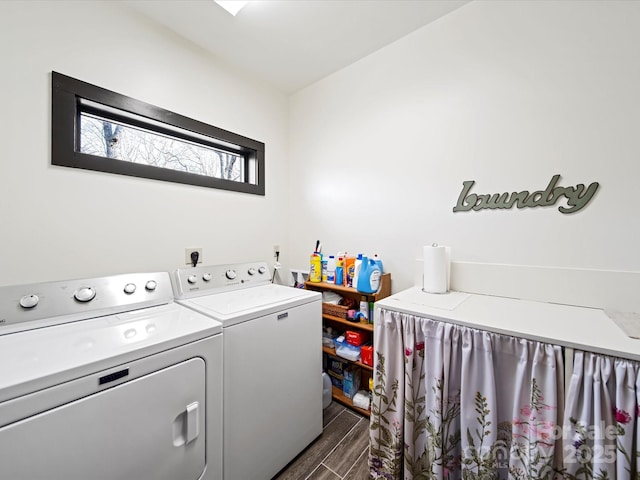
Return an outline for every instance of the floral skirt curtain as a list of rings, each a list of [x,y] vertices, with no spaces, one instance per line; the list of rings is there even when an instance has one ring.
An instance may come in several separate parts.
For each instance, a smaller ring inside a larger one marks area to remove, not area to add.
[[[482,331],[397,312],[381,309],[376,319],[375,336],[374,388],[370,424],[370,478],[401,479],[548,479],[561,469],[562,436],[558,432],[563,419],[563,359],[560,347]]]
[[[629,479],[640,480],[640,427],[637,420],[640,415],[640,363],[593,353],[577,351],[575,355],[567,397],[564,419],[563,452],[564,467],[562,471],[562,477],[568,479]]]

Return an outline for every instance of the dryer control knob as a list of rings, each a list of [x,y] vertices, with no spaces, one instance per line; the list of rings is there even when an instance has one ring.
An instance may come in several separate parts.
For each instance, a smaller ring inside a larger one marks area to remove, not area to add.
[[[33,294],[31,295],[26,295],[21,298],[19,302],[20,306],[26,309],[29,309],[34,307],[38,305],[39,299],[38,295]]]
[[[193,284],[195,284],[197,280],[197,276],[195,275],[189,275],[187,279],[188,283]]]
[[[148,280],[145,285],[145,289],[148,291],[154,291],[157,287],[157,282],[153,280]]]
[[[88,302],[92,300],[96,296],[96,292],[93,288],[89,287],[82,287],[75,291],[74,296],[75,299],[80,302]]]
[[[255,275],[256,271],[256,269],[252,267],[248,269],[248,274],[252,276]]]
[[[265,268],[267,267],[261,266],[258,270],[260,274],[262,274],[266,273],[267,269]]]
[[[225,275],[226,275],[227,278],[231,280],[235,279],[237,274],[235,270],[227,270]]]
[[[211,280],[212,276],[210,273],[205,273],[202,278],[203,278],[203,280],[207,282]]]
[[[136,290],[136,285],[132,283],[127,283],[124,288],[124,292],[127,294],[133,294]]]

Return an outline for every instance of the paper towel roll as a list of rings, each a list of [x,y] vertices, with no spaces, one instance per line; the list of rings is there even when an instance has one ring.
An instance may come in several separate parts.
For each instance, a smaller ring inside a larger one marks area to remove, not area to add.
[[[449,289],[449,265],[450,251],[449,247],[434,244],[423,247],[423,291],[430,293],[446,293]]]

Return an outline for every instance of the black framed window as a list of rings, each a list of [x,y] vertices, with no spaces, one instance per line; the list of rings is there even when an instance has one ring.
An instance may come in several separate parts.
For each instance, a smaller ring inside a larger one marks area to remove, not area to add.
[[[264,168],[264,143],[233,133],[52,71],[52,164],[200,186],[261,195],[265,195]]]

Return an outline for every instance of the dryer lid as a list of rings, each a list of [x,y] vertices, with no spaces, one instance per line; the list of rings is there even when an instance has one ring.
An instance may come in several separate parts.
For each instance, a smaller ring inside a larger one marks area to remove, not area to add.
[[[121,364],[221,333],[220,323],[175,303],[163,305],[86,320],[41,328],[0,336],[0,364],[2,371],[0,378],[0,402],[73,379],[93,372]]]
[[[181,303],[222,322],[224,327],[233,320],[253,318],[274,312],[279,310],[314,301],[320,301],[321,295],[316,292],[271,284],[256,287],[203,296],[181,301]]]

